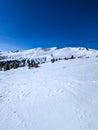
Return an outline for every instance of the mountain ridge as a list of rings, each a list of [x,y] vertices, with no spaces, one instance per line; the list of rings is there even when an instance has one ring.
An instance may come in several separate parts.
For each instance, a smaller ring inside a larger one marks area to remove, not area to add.
[[[89,56],[98,54],[98,50],[90,49],[82,47],[67,47],[58,49],[57,47],[54,47],[50,48],[35,48],[27,50],[20,50],[4,52],[0,52],[0,56],[3,57],[3,56],[7,58],[4,59],[9,60],[24,58],[30,58],[28,59],[33,58],[45,57],[47,58],[51,57],[51,54],[55,56],[53,57],[57,57],[61,58],[63,57],[63,58],[67,56],[68,57],[72,56],[70,55],[75,55],[76,57],[78,56],[82,56],[84,55]]]
[[[26,50],[20,51],[1,52],[0,55],[0,70],[9,70],[13,68],[15,69],[19,67],[29,66],[28,67],[28,68],[35,67],[39,67],[39,64],[46,63],[46,62],[50,62],[54,63],[55,61],[62,60],[76,59],[83,58],[87,58],[98,57],[98,51],[96,50],[85,48],[80,48],[82,47],[77,48],[67,47],[59,49],[55,48],[57,47],[54,47],[50,48],[38,48]]]

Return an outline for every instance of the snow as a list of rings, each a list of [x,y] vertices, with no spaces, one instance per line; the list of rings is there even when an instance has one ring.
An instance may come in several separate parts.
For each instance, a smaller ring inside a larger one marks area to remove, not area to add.
[[[58,61],[54,63],[50,63],[41,64],[39,68],[26,69],[27,67],[22,68],[14,69],[4,72],[5,71],[0,71],[0,130],[98,130],[98,57],[93,57],[88,59],[77,59],[65,61],[64,60]],[[63,53],[64,49],[57,51],[57,55]],[[84,52],[86,50],[83,50],[83,54]],[[70,52],[70,47],[69,50]],[[92,52],[87,52],[90,53]]]
[[[51,58],[51,54],[53,54],[54,57],[57,58],[66,58],[64,57],[70,58],[72,55],[76,57],[80,56],[87,57],[87,56],[92,57],[92,56],[96,57],[98,54],[98,50],[94,50],[92,49],[86,50],[86,48],[75,48],[67,47],[59,49],[58,49],[55,47],[51,48],[47,48],[43,49],[44,48],[38,48],[27,50],[20,51],[16,52],[10,52],[12,51],[8,52],[2,52],[1,51],[0,56],[8,57],[4,60],[10,60],[23,59],[21,58],[25,59],[28,58],[26,59],[30,58],[28,59],[37,58],[41,58],[46,57],[47,59],[48,62]]]

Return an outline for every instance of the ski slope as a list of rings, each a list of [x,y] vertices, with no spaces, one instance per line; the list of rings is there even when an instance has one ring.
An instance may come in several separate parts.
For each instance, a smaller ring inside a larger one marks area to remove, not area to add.
[[[39,68],[26,69],[27,67],[15,69],[6,72],[2,71],[0,73],[0,130],[98,130],[98,57],[92,57],[87,59],[75,59],[66,61],[62,60],[54,63],[50,63],[41,64]]]

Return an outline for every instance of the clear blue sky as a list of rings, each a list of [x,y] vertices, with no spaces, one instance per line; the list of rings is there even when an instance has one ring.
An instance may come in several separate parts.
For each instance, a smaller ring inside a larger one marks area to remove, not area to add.
[[[5,49],[5,50],[20,49],[25,49],[37,47],[50,47],[55,46],[59,47],[70,46],[80,46],[83,42],[94,41],[98,40],[98,1],[96,0],[0,0],[0,50]],[[95,42],[94,45],[95,48],[98,48],[98,42]]]

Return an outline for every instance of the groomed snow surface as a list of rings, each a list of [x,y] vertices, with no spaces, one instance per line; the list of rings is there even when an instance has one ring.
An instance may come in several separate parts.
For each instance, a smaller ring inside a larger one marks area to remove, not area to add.
[[[3,71],[0,72],[0,130],[98,130],[98,58],[90,58],[86,59],[77,59],[65,61],[64,60],[53,63],[48,63],[42,64],[39,68],[35,68],[29,69],[26,67],[8,71],[5,72]]]

